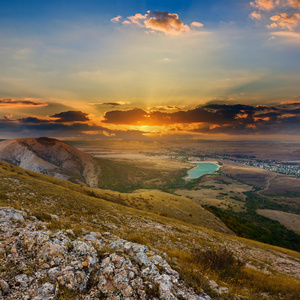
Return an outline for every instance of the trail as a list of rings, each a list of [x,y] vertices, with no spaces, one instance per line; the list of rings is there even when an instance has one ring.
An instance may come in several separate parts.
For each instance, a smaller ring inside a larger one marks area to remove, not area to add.
[[[257,192],[258,195],[262,196],[264,196],[260,194],[268,189],[270,185],[270,182],[278,175],[276,174],[272,174],[272,176],[267,178],[267,180],[266,185],[264,189]]]

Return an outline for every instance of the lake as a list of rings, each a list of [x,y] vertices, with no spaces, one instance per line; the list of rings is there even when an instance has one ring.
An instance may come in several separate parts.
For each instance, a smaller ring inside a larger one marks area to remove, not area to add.
[[[186,179],[195,179],[207,174],[209,174],[213,172],[218,170],[219,166],[217,164],[208,162],[194,162],[192,163],[197,165],[197,166],[188,172],[188,177],[187,175]]]

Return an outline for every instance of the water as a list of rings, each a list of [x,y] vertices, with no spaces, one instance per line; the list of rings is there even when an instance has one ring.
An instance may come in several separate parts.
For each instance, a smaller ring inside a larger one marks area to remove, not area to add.
[[[188,177],[185,178],[187,179],[195,179],[207,174],[209,174],[217,170],[218,170],[218,165],[214,163],[208,163],[202,162],[198,163],[193,163],[197,165],[198,166],[194,168],[188,172]]]

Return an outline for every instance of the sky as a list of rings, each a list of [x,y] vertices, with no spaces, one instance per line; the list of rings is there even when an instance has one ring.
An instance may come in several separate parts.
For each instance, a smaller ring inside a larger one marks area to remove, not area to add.
[[[300,0],[187,0],[183,1],[101,0],[0,0],[0,139],[45,136],[67,139],[138,139],[161,138],[233,138],[283,138],[300,139]]]

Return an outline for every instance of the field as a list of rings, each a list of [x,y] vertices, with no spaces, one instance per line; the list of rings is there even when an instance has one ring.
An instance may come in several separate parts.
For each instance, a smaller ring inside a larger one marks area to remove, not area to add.
[[[219,207],[223,209],[231,209],[238,212],[245,210],[245,202],[246,196],[242,193],[253,189],[251,186],[241,183],[229,178],[224,177],[221,173],[217,175],[204,176],[200,182],[191,190],[185,189],[176,190],[175,192],[176,194],[191,198],[201,205],[211,205]]]
[[[243,165],[238,163],[226,162],[222,171],[226,176],[246,184],[252,185],[253,187],[258,189],[257,194],[265,198],[269,206],[268,208],[284,210],[285,211],[299,213],[300,211],[300,178],[295,178],[291,176],[276,173],[253,167]]]
[[[299,234],[300,234],[300,215],[293,214],[280,211],[265,209],[260,209],[256,211],[258,212],[257,213],[271,219],[279,221],[282,224],[287,228]]]

